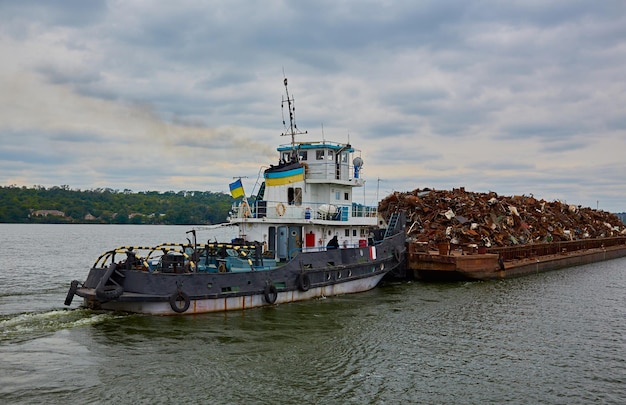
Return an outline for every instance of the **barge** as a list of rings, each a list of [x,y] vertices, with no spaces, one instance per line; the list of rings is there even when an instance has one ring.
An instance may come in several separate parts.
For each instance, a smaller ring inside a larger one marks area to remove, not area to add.
[[[626,257],[626,237],[612,237],[586,240],[531,244],[527,245],[481,249],[467,248],[445,244],[440,245],[438,251],[429,250],[424,244],[416,242],[408,242],[407,268],[408,276],[414,279],[429,281],[448,281],[504,279],[534,274],[624,257]]]

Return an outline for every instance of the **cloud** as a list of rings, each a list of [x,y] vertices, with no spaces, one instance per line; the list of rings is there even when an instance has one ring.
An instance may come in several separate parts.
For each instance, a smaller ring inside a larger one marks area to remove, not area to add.
[[[622,71],[626,61],[626,9],[621,1],[586,2],[574,1],[447,2],[377,1],[248,2],[241,0],[221,4],[187,0],[176,3],[101,1],[48,1],[4,2],[0,4],[0,52],[7,56],[0,68],[0,184],[47,185],[68,184],[75,188],[110,187],[116,189],[225,191],[233,176],[258,177],[259,166],[276,162],[276,143],[285,143],[280,107],[283,73],[290,78],[290,90],[295,97],[298,128],[309,131],[299,139],[318,138],[350,142],[363,153],[367,200],[374,200],[377,192],[428,187],[491,190],[504,194],[533,194],[537,197],[561,199],[616,211],[626,210],[622,179],[616,173],[624,173],[626,79]]]

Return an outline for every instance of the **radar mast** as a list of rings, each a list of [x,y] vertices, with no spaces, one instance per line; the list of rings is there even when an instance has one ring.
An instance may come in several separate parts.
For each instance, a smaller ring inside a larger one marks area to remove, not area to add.
[[[288,89],[288,81],[285,76],[284,81],[286,96],[287,97],[282,99],[281,107],[283,110],[283,124],[285,128],[286,132],[281,134],[281,136],[291,136],[291,144],[292,148],[291,155],[291,161],[298,161],[298,155],[295,140],[295,135],[303,134],[307,134],[307,130],[303,132],[298,129],[295,119],[295,103],[294,98],[289,96]],[[287,127],[284,115],[284,107],[287,103],[289,114],[289,127]]]

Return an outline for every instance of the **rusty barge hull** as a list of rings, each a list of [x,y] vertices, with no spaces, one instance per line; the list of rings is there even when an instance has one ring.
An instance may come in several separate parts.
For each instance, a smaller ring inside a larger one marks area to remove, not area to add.
[[[497,272],[499,268],[498,261],[498,255],[490,254],[480,254],[467,256],[457,255],[442,255],[426,253],[414,255],[409,255],[407,267],[414,279],[430,281],[451,281],[488,279]]]
[[[593,243],[586,243],[584,248],[572,249],[581,245],[573,244],[554,244],[551,248],[546,250],[544,246],[530,246],[502,249],[494,249],[488,253],[482,254],[467,254],[463,253],[439,254],[435,252],[419,252],[417,247],[410,244],[407,265],[410,274],[416,279],[428,281],[494,280],[518,277],[561,269],[619,258],[626,257],[626,238],[608,238],[597,246]],[[537,252],[546,254],[537,255]],[[558,253],[553,252],[558,249]]]

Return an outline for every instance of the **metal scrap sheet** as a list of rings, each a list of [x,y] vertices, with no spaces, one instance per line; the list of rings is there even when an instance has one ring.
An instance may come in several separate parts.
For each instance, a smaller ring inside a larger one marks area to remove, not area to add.
[[[448,241],[461,245],[496,246],[511,246],[521,244],[609,237],[626,235],[626,227],[615,214],[558,201],[547,201],[530,196],[500,196],[494,192],[484,193],[468,192],[463,188],[450,190],[416,189],[410,192],[395,192],[381,201],[378,211],[385,217],[389,217],[392,212],[400,208],[407,212],[409,236],[413,241],[425,243],[435,247],[437,243]]]

